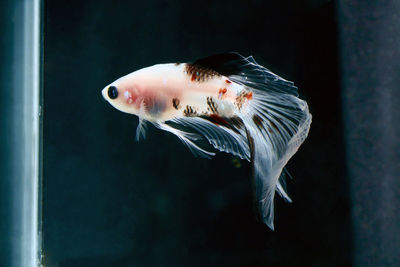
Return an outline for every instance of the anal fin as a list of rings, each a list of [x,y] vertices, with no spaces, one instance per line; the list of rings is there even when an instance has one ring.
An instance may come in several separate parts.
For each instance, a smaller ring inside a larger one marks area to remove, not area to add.
[[[232,118],[221,118],[217,120],[211,118],[201,117],[185,117],[181,118],[176,118],[170,121],[183,127],[187,127],[194,130],[198,133],[205,137],[212,146],[220,151],[232,154],[239,157],[243,159],[250,160],[250,152],[244,128],[238,128],[231,122]]]

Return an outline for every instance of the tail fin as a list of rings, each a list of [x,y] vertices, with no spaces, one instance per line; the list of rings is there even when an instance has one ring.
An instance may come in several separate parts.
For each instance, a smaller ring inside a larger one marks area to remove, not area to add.
[[[233,144],[232,140],[242,141],[242,137],[247,134],[248,147],[240,142],[242,149],[235,149],[231,144],[227,150],[214,142],[214,147],[221,150],[242,155],[246,159],[249,154],[253,165],[255,190],[258,209],[264,223],[274,230],[274,214],[273,203],[275,191],[288,201],[292,202],[285,190],[283,168],[306,138],[308,134],[311,122],[311,115],[306,102],[298,98],[297,88],[289,81],[283,79],[257,63],[252,56],[244,57],[235,52],[215,55],[197,60],[193,64],[206,69],[211,69],[222,75],[227,76],[229,80],[243,86],[245,94],[250,90],[253,94],[246,94],[247,102],[242,108],[243,102],[239,102],[237,115],[244,122],[245,132],[240,128],[237,133],[226,131],[224,137],[230,135],[226,140],[222,138],[225,143]],[[203,133],[205,129],[210,133],[215,130],[205,125],[200,129]],[[214,135],[208,133],[208,139],[212,141]]]
[[[292,202],[285,190],[284,176],[281,172],[288,161],[298,149],[308,135],[311,122],[311,115],[306,102],[298,98],[297,87],[293,83],[282,78],[257,63],[252,56],[244,57],[237,53],[228,53],[213,56],[198,60],[194,63],[214,70],[221,74],[226,76],[232,81],[242,85],[244,89],[253,92],[245,95],[249,99],[246,105],[242,107],[241,101],[237,115],[244,121],[254,172],[254,182],[258,209],[264,223],[274,230],[273,220],[274,216],[273,202],[275,191],[288,201]]]
[[[311,122],[311,114],[309,113],[307,103],[294,95],[282,94],[275,92],[267,92],[257,89],[247,88],[253,92],[253,99],[248,102],[248,107],[243,111],[242,118],[247,126],[247,133],[250,146],[254,172],[254,178],[255,190],[257,201],[257,206],[263,222],[273,229],[274,209],[273,205],[275,192],[276,191],[284,198],[291,203],[291,200],[285,191],[285,184],[283,178],[282,170],[288,161],[298,149],[308,135]]]

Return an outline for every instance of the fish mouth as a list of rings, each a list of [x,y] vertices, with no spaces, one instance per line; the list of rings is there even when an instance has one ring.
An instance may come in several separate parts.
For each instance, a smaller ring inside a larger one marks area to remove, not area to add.
[[[102,95],[104,100],[106,100],[108,103],[107,89],[109,87],[105,87],[101,92]]]

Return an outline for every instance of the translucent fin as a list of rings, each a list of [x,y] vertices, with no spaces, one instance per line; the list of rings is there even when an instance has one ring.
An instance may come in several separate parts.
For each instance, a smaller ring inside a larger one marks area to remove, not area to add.
[[[244,129],[242,129],[233,125],[229,124],[230,119],[226,119],[220,118],[225,122],[230,125],[222,126],[224,125],[217,125],[210,121],[205,118],[199,117],[185,117],[181,118],[177,118],[170,121],[185,127],[189,127],[193,129],[199,133],[206,138],[213,147],[221,151],[225,152],[230,153],[243,159],[250,160],[250,153],[248,144],[246,136]]]
[[[284,178],[281,174],[283,169],[287,162],[298,149],[308,135],[311,122],[311,115],[308,110],[306,102],[294,96],[294,95],[263,91],[251,88],[246,89],[253,91],[253,99],[248,102],[248,106],[242,111],[242,118],[247,126],[249,143],[251,143],[252,155],[252,160],[254,167],[255,190],[258,203],[258,208],[264,223],[273,229],[274,208],[273,207],[275,191],[276,191],[287,200],[291,201],[285,190],[285,185]]]
[[[144,140],[146,136],[146,121],[140,117],[139,118],[139,122],[136,131],[136,140],[137,142],[141,140],[140,139]]]
[[[193,154],[199,156],[203,157],[208,158],[215,155],[215,153],[207,151],[203,149],[196,145],[193,141],[200,139],[201,138],[197,135],[192,133],[185,132],[177,129],[170,125],[168,125],[162,122],[152,122],[153,125],[158,128],[162,130],[164,130],[174,134],[175,135],[190,149]]]
[[[286,80],[273,73],[266,68],[257,63],[252,56],[246,57],[234,52],[221,54],[211,56],[197,60],[193,64],[216,71],[222,75],[227,76],[233,81],[255,89],[264,90],[268,92],[276,92],[298,96],[297,89],[292,82]]]
[[[278,194],[288,202],[291,203],[292,201],[292,200],[287,193],[286,184],[286,174],[288,174],[288,173],[285,168],[284,168],[281,174],[277,184],[277,190]]]

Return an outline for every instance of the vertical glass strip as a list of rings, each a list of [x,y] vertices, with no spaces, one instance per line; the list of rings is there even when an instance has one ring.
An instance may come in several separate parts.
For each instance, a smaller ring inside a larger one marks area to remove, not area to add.
[[[41,22],[41,0],[21,0],[19,1],[5,1],[1,4],[2,12],[1,30],[4,32],[3,36],[1,64],[1,130],[1,155],[0,212],[2,219],[0,224],[1,238],[0,244],[3,251],[0,255],[0,266],[40,266],[40,236],[39,226],[40,219],[39,208],[41,175],[40,170],[41,153],[40,148],[41,140],[40,119],[40,94]]]

